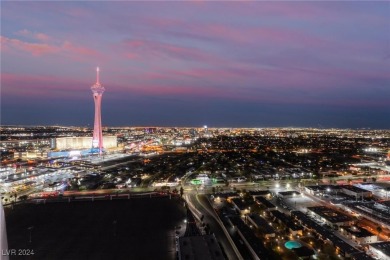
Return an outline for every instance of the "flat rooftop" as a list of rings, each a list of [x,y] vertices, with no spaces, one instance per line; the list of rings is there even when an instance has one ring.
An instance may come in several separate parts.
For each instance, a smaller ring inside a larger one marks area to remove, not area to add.
[[[363,189],[355,186],[349,185],[344,185],[340,187],[343,189],[344,189],[357,193],[370,192],[369,190]]]
[[[313,212],[323,218],[332,223],[337,223],[350,221],[354,220],[352,218],[346,215],[339,212],[333,210],[327,207],[323,206],[316,206],[314,207],[307,207],[307,209]]]
[[[249,206],[243,199],[239,198],[232,198],[231,200],[240,210],[244,210],[248,208]]]
[[[276,206],[268,200],[265,198],[261,196],[256,196],[255,198],[255,202],[262,204],[269,209],[276,208]]]
[[[253,196],[265,196],[270,194],[272,193],[268,190],[257,190],[253,191],[249,191],[249,194]]]
[[[374,234],[366,229],[355,226],[351,227],[347,226],[343,226],[340,228],[342,228],[352,235],[353,235],[358,238],[373,236],[374,236]]]
[[[390,256],[390,242],[377,242],[379,243],[374,243],[370,244],[370,246],[378,250],[379,251],[380,251],[384,254],[388,256]]]
[[[241,218],[237,216],[230,216],[228,217],[232,224],[237,227],[237,228],[242,234],[245,239],[250,245],[254,251],[260,259],[272,259],[270,253],[264,245],[262,239],[258,238],[253,231],[249,226],[245,224]]]
[[[267,234],[271,234],[275,233],[275,231],[273,227],[269,225],[268,221],[263,218],[260,216],[256,214],[252,214],[248,216],[263,232],[263,233]]]
[[[364,252],[360,252],[358,253],[352,254],[350,258],[353,260],[374,260],[376,259],[372,257]]]
[[[315,191],[319,191],[323,192],[328,190],[329,189],[330,191],[339,190],[340,188],[340,186],[336,185],[311,185],[309,186],[305,186],[305,188]]]
[[[278,210],[272,210],[270,213],[276,218],[282,222],[289,228],[294,231],[302,230],[303,228],[302,226],[297,223],[289,216],[285,214]]]
[[[293,196],[294,194],[296,195],[300,195],[300,192],[294,191],[282,191],[277,193],[284,196]]]

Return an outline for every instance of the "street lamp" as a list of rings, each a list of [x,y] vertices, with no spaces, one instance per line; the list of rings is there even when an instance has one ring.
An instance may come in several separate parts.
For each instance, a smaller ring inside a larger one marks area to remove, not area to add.
[[[293,193],[294,203],[295,208],[296,206],[296,193]]]
[[[29,231],[29,243],[33,242],[32,241],[32,229],[35,227],[31,226],[27,228]]]

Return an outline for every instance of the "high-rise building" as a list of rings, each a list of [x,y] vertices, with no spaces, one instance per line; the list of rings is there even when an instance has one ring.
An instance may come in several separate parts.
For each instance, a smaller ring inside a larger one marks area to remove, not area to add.
[[[101,155],[103,150],[103,138],[102,134],[101,113],[101,102],[103,93],[106,89],[100,84],[99,77],[99,67],[97,67],[97,77],[96,82],[91,88],[93,95],[95,107],[94,128],[92,142],[92,148],[94,149],[98,149],[99,154]]]

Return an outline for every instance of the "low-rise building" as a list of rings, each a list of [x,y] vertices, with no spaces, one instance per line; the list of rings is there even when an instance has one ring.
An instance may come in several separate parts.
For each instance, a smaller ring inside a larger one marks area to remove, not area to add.
[[[271,211],[270,212],[271,216],[273,216],[275,221],[286,226],[286,227],[292,235],[302,235],[303,233],[303,227],[291,217],[277,210],[273,210]]]
[[[278,208],[272,203],[268,200],[262,196],[254,196],[254,199],[257,204],[265,206],[267,211],[274,210]]]
[[[312,195],[321,196],[328,194],[336,194],[341,191],[340,186],[334,185],[312,185],[310,186],[305,186],[305,192],[306,192]]]
[[[344,214],[327,207],[323,206],[317,206],[313,207],[307,207],[308,210],[314,218],[318,219],[322,221],[332,227],[336,228],[342,226],[349,226],[354,224],[354,220],[350,217]]]
[[[296,191],[285,191],[283,192],[278,192],[278,196],[282,198],[292,198],[296,196],[300,195],[300,193]]]
[[[382,260],[390,260],[390,242],[377,242],[379,243],[375,243],[369,244],[369,252],[371,252],[375,258],[376,257]]]
[[[349,185],[343,185],[345,186],[341,186],[341,188],[342,192],[350,196],[357,198],[355,199],[368,198],[372,197],[372,192],[355,186]]]
[[[291,213],[293,217],[303,225],[306,229],[316,233],[317,237],[334,245],[337,251],[343,256],[348,257],[352,257],[353,255],[361,253],[361,252],[334,234],[334,232],[317,223],[315,220],[304,213],[300,211],[292,211]],[[370,259],[365,257],[364,259]]]
[[[265,197],[266,198],[270,198],[271,196],[271,192],[268,190],[256,190],[254,191],[249,191],[249,193],[252,197],[253,195],[254,200],[257,196]]]
[[[258,229],[259,229],[262,234],[264,234],[264,237],[268,238],[271,237],[275,237],[275,229],[269,224],[267,220],[256,214],[250,214],[247,219],[248,219],[251,224]]]
[[[346,226],[342,226],[341,228],[340,226],[340,232],[347,236],[349,238],[356,242],[356,243],[361,244],[373,243],[377,242],[377,236],[371,232],[365,229],[355,226],[350,227]]]
[[[233,205],[242,215],[250,213],[250,209],[248,204],[244,202],[246,201],[240,198],[231,198],[230,200]]]

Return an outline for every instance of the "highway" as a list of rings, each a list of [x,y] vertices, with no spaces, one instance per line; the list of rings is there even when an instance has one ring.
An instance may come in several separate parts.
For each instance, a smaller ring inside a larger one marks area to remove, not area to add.
[[[235,246],[229,235],[224,232],[222,225],[223,225],[219,219],[213,208],[210,204],[206,196],[206,195],[191,194],[187,194],[186,198],[188,202],[194,206],[197,210],[203,214],[205,223],[209,224],[210,228],[222,246],[224,251],[229,259],[233,260],[234,259],[243,259],[238,250]]]

